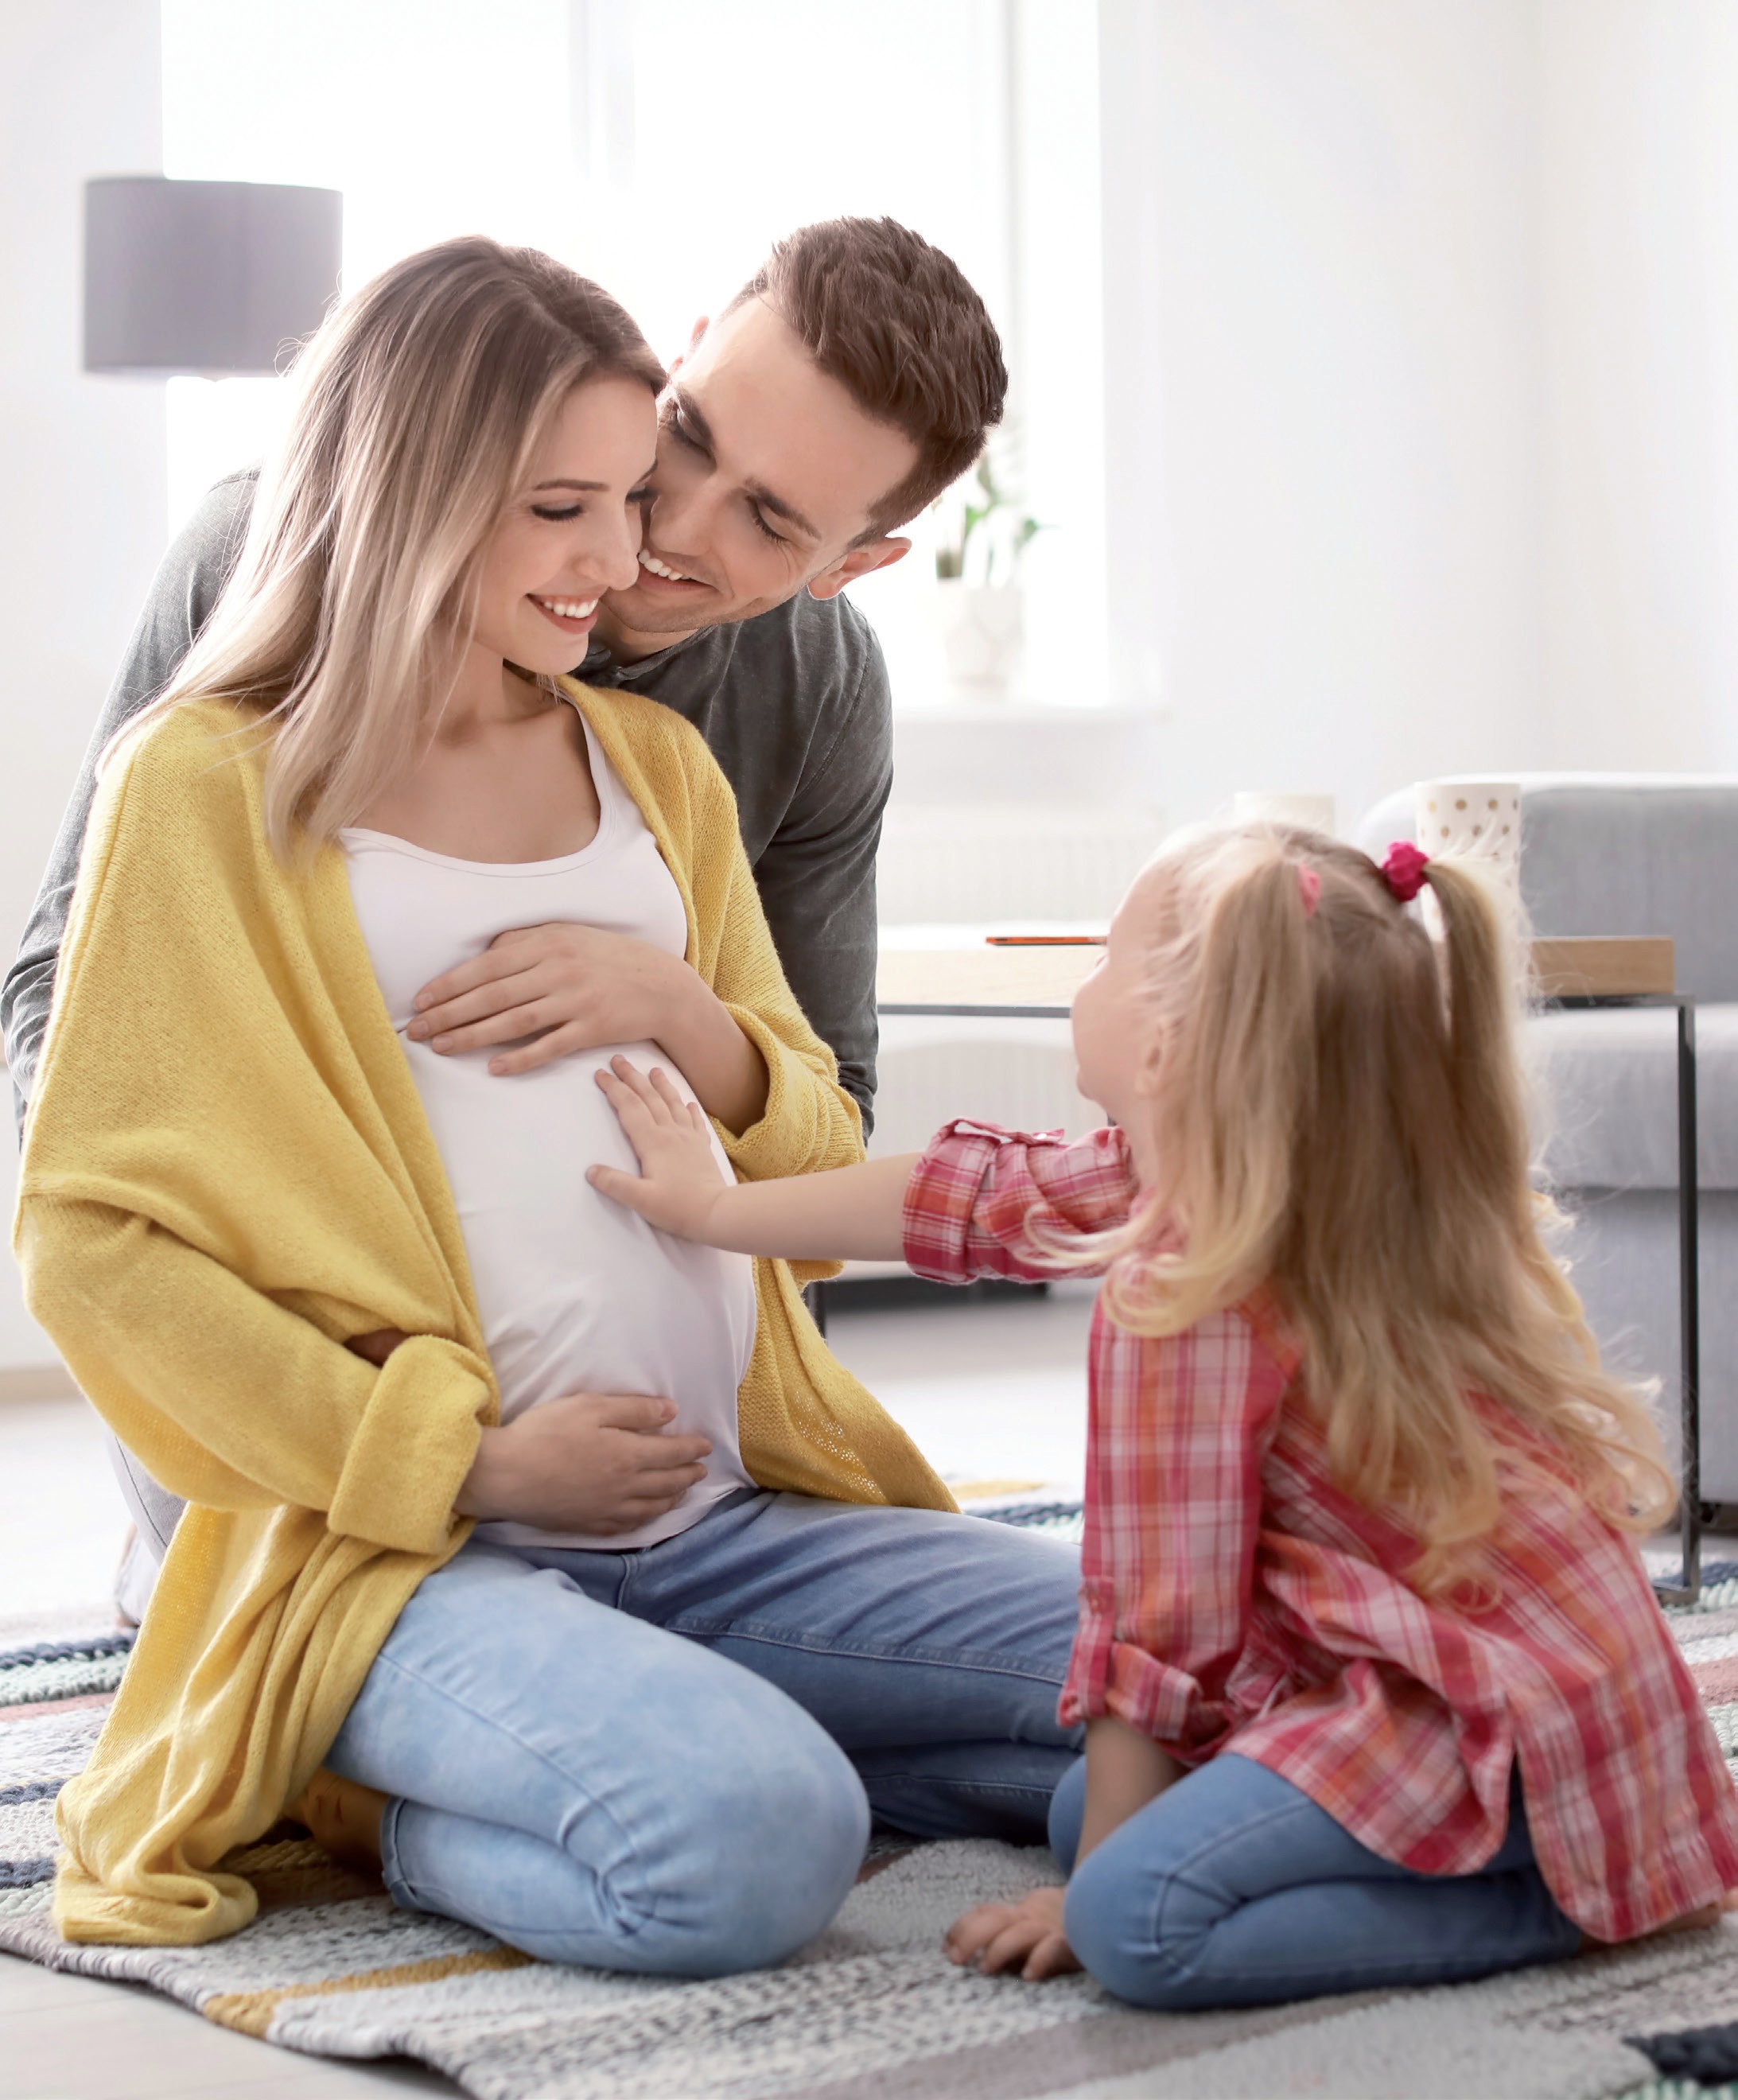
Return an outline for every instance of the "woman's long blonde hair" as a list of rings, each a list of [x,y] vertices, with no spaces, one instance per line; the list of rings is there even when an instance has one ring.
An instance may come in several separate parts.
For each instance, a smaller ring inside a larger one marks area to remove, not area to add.
[[[423,751],[452,694],[471,629],[487,540],[530,458],[575,385],[604,375],[636,377],[656,393],[665,376],[632,319],[605,291],[545,254],[475,237],[450,240],[395,263],[335,310],[302,351],[293,372],[298,401],[285,439],[263,473],[240,560],[211,618],[167,689],[123,735],[130,736],[164,710],[195,698],[225,698],[268,717],[272,730],[265,788],[267,829],[280,857],[329,836],[357,818]]]
[[[1149,1335],[1177,1333],[1266,1283],[1301,1343],[1303,1384],[1323,1424],[1334,1476],[1359,1502],[1401,1520],[1421,1542],[1414,1579],[1431,1591],[1476,1575],[1476,1547],[1496,1524],[1506,1488],[1543,1468],[1570,1480],[1613,1523],[1640,1531],[1669,1514],[1674,1493],[1643,1396],[1603,1370],[1578,1300],[1541,1234],[1555,1215],[1532,1185],[1524,1083],[1515,1041],[1520,1004],[1506,913],[1468,865],[1437,858],[1424,871],[1440,919],[1440,939],[1398,902],[1370,858],[1325,836],[1277,826],[1183,834],[1141,878],[1153,887],[1145,1046],[1158,1181],[1128,1225],[1099,1247],[1113,1254],[1105,1307],[1119,1325]]]

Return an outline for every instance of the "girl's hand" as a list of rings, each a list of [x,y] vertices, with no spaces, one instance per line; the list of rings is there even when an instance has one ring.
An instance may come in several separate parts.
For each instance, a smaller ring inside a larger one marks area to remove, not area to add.
[[[996,1974],[1017,1968],[1024,1980],[1036,1981],[1078,1970],[1082,1966],[1068,1944],[1064,1929],[1065,1888],[1048,1886],[1032,1891],[1018,1904],[988,1904],[976,1908],[957,1920],[945,1938],[944,1948],[949,1959],[959,1965],[976,1965],[984,1974]]]
[[[662,1069],[655,1066],[648,1077],[620,1054],[595,1075],[640,1161],[641,1176],[598,1164],[586,1171],[590,1185],[642,1216],[655,1226],[684,1238],[703,1241],[719,1197],[735,1185],[722,1178],[712,1149],[710,1127],[703,1109],[680,1096]]]
[[[571,1053],[612,1043],[665,1039],[666,1022],[690,987],[680,983],[677,973],[693,976],[686,962],[637,939],[577,924],[556,923],[504,932],[480,955],[430,981],[417,995],[417,1014],[406,1033],[444,1056],[512,1042],[518,1046],[491,1059],[490,1070],[503,1075],[523,1073]]]

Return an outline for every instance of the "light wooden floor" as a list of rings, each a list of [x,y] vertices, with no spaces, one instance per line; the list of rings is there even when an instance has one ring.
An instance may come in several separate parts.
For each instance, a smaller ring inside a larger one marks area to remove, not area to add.
[[[834,1315],[828,1339],[839,1355],[876,1392],[944,1473],[957,1480],[1013,1477],[1068,1485],[1080,1479],[1084,1427],[1084,1342],[1091,1291],[1075,1286],[1043,1302],[926,1307],[909,1312]],[[7,2100],[172,2100],[172,2096],[210,2094],[239,2100],[381,2100],[397,2093],[456,2093],[459,2088],[413,2063],[346,2064],[293,2054],[220,2028],[142,1988],[55,1974],[0,1955],[0,2093]],[[103,1612],[126,1521],[95,1418],[81,1401],[0,1402],[0,1623],[49,1607],[84,1603]]]
[[[54,1974],[0,1955],[0,2089],[11,2100],[175,2100],[175,2096],[209,2094],[230,2100],[387,2100],[388,2095],[407,2093],[457,2094],[460,2088],[414,2064],[349,2065],[296,2054],[223,2029],[141,1988]]]

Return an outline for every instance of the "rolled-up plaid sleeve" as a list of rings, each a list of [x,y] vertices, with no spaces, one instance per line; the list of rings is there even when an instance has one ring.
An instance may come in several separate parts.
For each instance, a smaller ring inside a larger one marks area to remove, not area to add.
[[[1228,1694],[1228,1682],[1243,1652],[1251,1608],[1261,1505],[1261,1469],[1289,1376],[1240,1310],[1214,1314],[1180,1335],[1155,1338],[1131,1335],[1102,1320],[1095,1335],[1087,1460],[1087,1509],[1079,1626],[1059,1710],[1065,1724],[1110,1715],[1144,1732],[1186,1763],[1210,1757],[1247,1716]]]
[[[1136,1189],[1125,1139],[1121,1131],[1107,1127],[1071,1143],[1057,1133],[1030,1135],[963,1120],[950,1123],[932,1140],[908,1183],[903,1211],[904,1256],[916,1274],[937,1282],[963,1283],[981,1277],[1039,1281],[1101,1273],[1103,1263],[1080,1260],[1087,1237],[1125,1224]]]

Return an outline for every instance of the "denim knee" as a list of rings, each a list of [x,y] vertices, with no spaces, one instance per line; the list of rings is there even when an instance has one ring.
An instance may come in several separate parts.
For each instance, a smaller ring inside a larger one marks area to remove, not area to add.
[[[657,1856],[641,1849],[631,1870],[615,1872],[598,1893],[631,1967],[656,1973],[715,1977],[774,1965],[796,1952],[828,1925],[855,1881],[867,1842],[871,1813],[862,1784],[847,1756],[812,1723],[794,1737],[765,1745],[752,1763],[734,1761],[683,1770],[686,1760],[673,1759],[667,1781],[684,1811],[663,1833]],[[545,1943],[545,1958],[584,1961],[596,1957],[563,1952]]]
[[[862,1782],[845,1753],[817,1727],[805,1741],[784,1743],[752,1772],[738,1772],[711,1802],[712,1812],[726,1818],[726,1836],[712,1838],[717,1876],[704,1894],[696,1930],[709,1943],[706,1973],[721,1974],[777,1964],[813,1939],[831,1922],[856,1881],[869,1838],[871,1814]]]
[[[1125,1858],[1119,1848],[1100,1848],[1081,1863],[1070,1879],[1065,1901],[1065,1928],[1069,1943],[1086,1970],[1107,1991],[1127,2001],[1150,2010],[1187,2010],[1215,2001],[1203,1990],[1191,1958],[1202,1937],[1198,1927],[1182,1934],[1165,1931],[1165,1914],[1174,1890],[1173,1877]]]

